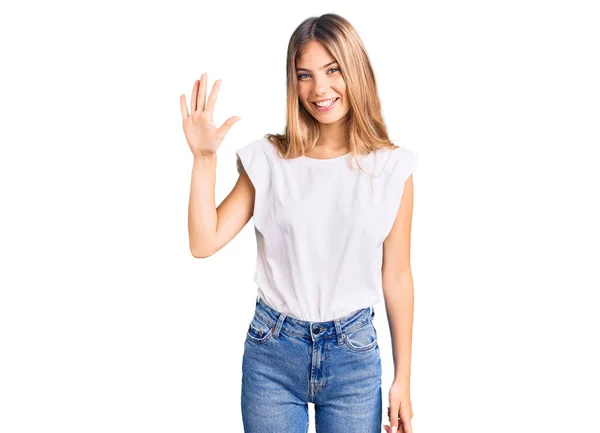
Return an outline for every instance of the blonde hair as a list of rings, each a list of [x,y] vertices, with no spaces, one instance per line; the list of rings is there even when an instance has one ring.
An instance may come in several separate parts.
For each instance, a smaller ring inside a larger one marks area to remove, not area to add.
[[[302,55],[307,42],[318,41],[327,49],[337,62],[346,85],[346,94],[350,107],[345,119],[344,138],[349,147],[351,155],[355,160],[357,155],[365,155],[377,149],[398,147],[390,141],[381,112],[381,106],[377,91],[376,81],[369,57],[357,32],[349,22],[339,15],[330,13],[304,20],[294,31],[288,44],[287,59],[287,122],[284,134],[266,134],[264,138],[274,144],[281,158],[296,158],[313,148],[319,138],[319,123],[304,107],[299,101],[296,61]]]

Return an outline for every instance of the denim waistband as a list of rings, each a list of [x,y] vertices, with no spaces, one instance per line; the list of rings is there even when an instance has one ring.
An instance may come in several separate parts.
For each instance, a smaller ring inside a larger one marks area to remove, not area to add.
[[[355,311],[345,316],[330,321],[318,322],[304,321],[288,316],[284,313],[278,311],[267,305],[261,297],[257,296],[256,302],[255,315],[259,320],[273,329],[275,338],[277,338],[281,330],[287,334],[306,338],[310,340],[317,340],[323,338],[337,337],[339,344],[343,342],[345,335],[371,322],[374,315],[374,310],[372,306],[366,307]]]

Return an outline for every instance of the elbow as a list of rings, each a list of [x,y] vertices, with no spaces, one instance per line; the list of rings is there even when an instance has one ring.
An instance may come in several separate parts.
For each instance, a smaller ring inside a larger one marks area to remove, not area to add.
[[[217,240],[216,236],[210,235],[205,235],[201,236],[189,236],[189,248],[191,253],[194,258],[206,258],[211,256],[219,249],[216,248]]]
[[[215,253],[212,249],[204,247],[205,248],[197,248],[199,247],[193,248],[195,247],[190,246],[190,251],[193,257],[196,258],[206,258],[211,256]]]

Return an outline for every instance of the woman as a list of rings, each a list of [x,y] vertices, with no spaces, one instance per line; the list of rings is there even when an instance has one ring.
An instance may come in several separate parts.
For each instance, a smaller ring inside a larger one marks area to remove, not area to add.
[[[413,287],[410,263],[410,242],[413,194],[412,173],[418,160],[415,154],[390,142],[382,117],[373,70],[361,40],[352,25],[337,14],[328,14],[307,19],[295,30],[289,42],[287,66],[288,100],[286,133],[268,135],[237,149],[237,168],[240,175],[232,191],[215,211],[214,194],[216,151],[238,117],[231,117],[217,130],[211,119],[221,80],[215,81],[206,105],[206,73],[194,84],[189,115],[184,95],[180,96],[184,131],[194,159],[189,211],[190,248],[194,257],[209,257],[229,242],[253,216],[258,250],[255,280],[259,287],[254,316],[249,324],[244,349],[241,405],[245,433],[306,432],[308,427],[308,402],[315,403],[315,425],[318,433],[373,433],[381,431],[381,361],[373,319],[375,305],[383,291],[392,339],[395,373],[389,396],[387,432],[411,433],[410,369],[413,305]]]

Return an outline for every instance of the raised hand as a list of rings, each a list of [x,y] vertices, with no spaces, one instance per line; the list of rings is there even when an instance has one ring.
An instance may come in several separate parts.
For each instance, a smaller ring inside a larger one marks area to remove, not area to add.
[[[215,153],[232,125],[242,118],[236,116],[230,117],[218,129],[213,122],[213,113],[217,97],[221,82],[221,79],[215,80],[206,104],[207,73],[203,73],[200,80],[196,80],[193,87],[190,103],[192,113],[188,113],[185,95],[180,95],[180,103],[183,120],[183,127],[187,142],[195,158],[196,157],[213,154]]]

